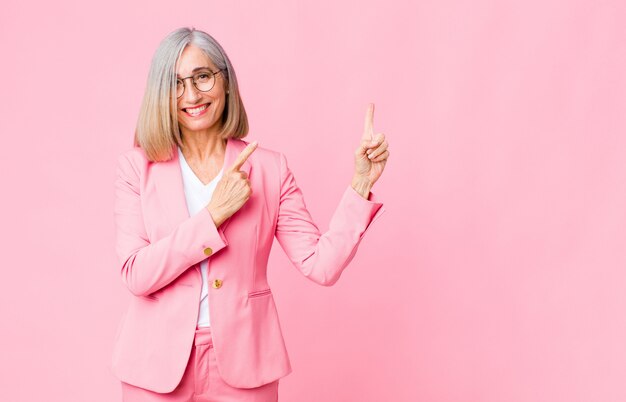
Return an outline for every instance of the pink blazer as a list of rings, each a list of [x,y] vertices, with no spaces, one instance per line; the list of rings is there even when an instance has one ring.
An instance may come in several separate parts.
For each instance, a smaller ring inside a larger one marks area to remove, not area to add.
[[[188,214],[177,150],[173,149],[173,159],[165,162],[149,162],[141,148],[133,148],[119,155],[115,185],[115,203],[116,249],[122,281],[133,296],[116,332],[111,366],[113,374],[121,381],[160,393],[172,392],[180,382],[190,355],[197,323],[201,283],[200,262],[208,258],[209,303],[213,341],[220,374],[232,387],[248,388],[257,387],[285,376],[292,371],[283,337],[276,306],[266,274],[269,253],[275,236],[292,263],[307,279],[324,286],[333,285],[354,256],[360,241],[369,227],[385,210],[372,192],[367,201],[348,185],[331,219],[328,231],[322,234],[312,219],[299,188],[283,154],[258,146],[242,167],[251,181],[252,197],[217,229],[206,207],[192,217]],[[229,168],[248,142],[236,139],[228,139],[224,165]]]

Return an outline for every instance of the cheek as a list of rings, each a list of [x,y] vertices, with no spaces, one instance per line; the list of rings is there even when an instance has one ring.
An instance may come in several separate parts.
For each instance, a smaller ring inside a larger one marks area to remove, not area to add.
[[[216,104],[217,107],[215,108],[220,110],[224,109],[224,108],[226,104],[226,100],[223,98],[221,98]]]

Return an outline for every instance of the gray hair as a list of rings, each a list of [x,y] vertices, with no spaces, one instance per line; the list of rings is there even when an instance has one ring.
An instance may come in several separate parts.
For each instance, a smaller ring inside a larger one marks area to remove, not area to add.
[[[142,148],[150,161],[162,161],[171,159],[174,145],[182,146],[182,139],[177,117],[176,80],[175,66],[186,46],[192,44],[202,50],[210,59],[217,68],[221,69],[227,84],[226,104],[222,115],[220,135],[222,139],[231,138],[242,138],[247,135],[249,129],[247,115],[241,97],[234,68],[222,47],[212,36],[200,30],[184,27],[170,33],[161,42],[152,59],[146,87],[137,122],[133,146]]]

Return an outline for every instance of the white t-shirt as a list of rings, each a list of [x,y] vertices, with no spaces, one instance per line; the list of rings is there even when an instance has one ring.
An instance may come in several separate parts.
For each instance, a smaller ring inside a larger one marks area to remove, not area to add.
[[[223,172],[223,167],[215,178],[205,186],[196,175],[186,161],[182,152],[178,146],[179,160],[181,168],[185,195],[190,216],[193,216],[207,206],[211,199],[215,188],[222,176]],[[210,325],[207,276],[208,266],[208,257],[201,262],[202,285],[198,318],[198,327],[209,327]]]

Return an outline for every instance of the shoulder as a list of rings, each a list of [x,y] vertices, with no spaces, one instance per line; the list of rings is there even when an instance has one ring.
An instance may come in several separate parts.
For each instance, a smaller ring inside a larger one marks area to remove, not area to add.
[[[134,147],[125,150],[117,155],[117,170],[127,174],[132,174],[140,176],[142,171],[144,171],[150,162],[147,157],[144,150],[140,147]]]
[[[143,160],[147,161],[148,160],[144,150],[140,147],[133,147],[128,149],[127,149],[122,152],[118,154],[118,159],[123,158],[133,161],[139,161]]]

